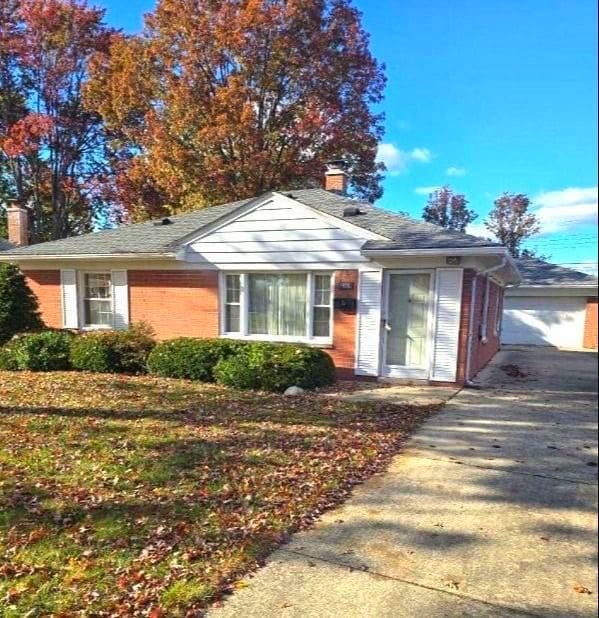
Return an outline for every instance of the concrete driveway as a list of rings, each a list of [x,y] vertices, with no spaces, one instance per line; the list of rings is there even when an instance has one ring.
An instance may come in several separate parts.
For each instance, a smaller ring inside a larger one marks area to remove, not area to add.
[[[266,566],[249,580],[249,586],[229,597],[221,608],[210,610],[213,618],[244,617],[379,617],[528,616],[588,617],[597,615],[597,354],[516,348],[501,352],[480,377],[483,389],[462,391],[419,431],[389,469],[358,488],[343,506],[326,514],[312,530],[295,535],[290,543],[274,553]]]

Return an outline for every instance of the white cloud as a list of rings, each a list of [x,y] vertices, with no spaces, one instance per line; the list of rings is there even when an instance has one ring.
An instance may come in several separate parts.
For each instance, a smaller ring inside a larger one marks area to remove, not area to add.
[[[466,232],[469,234],[487,239],[496,240],[493,235],[486,227],[482,221],[477,220],[476,222],[472,223],[467,227]]]
[[[426,186],[422,187],[418,187],[414,189],[414,193],[418,195],[423,195],[427,196],[433,193],[438,190],[441,186]]]
[[[533,209],[540,221],[542,234],[566,231],[581,225],[597,224],[598,216],[598,187],[589,187],[587,188],[568,188],[556,191],[541,192],[533,200]]]
[[[422,163],[429,163],[432,158],[432,154],[429,149],[425,148],[415,148],[409,153],[409,157],[413,160]]]
[[[383,143],[378,146],[377,161],[384,163],[390,176],[395,176],[407,173],[409,166],[413,163],[429,163],[432,158],[432,154],[429,149],[420,147],[407,151],[403,150],[391,143]]]
[[[450,177],[461,177],[466,175],[468,171],[464,168],[459,167],[455,166],[450,166],[446,171],[446,175]]]

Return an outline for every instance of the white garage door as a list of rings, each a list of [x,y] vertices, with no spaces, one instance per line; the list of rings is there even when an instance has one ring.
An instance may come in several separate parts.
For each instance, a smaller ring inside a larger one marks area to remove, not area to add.
[[[520,297],[506,297],[503,320],[502,337],[502,343],[509,344],[546,345],[568,348],[582,348],[585,319],[586,301],[584,297],[573,298],[563,297],[542,297],[522,296]]]

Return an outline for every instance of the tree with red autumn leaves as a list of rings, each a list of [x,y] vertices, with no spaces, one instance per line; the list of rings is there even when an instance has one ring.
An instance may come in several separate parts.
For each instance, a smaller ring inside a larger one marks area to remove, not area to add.
[[[257,195],[270,189],[320,185],[325,161],[342,156],[350,164],[352,193],[372,201],[381,196],[381,165],[376,162],[377,144],[382,135],[382,117],[372,109],[381,100],[385,81],[382,66],[371,55],[359,12],[344,0],[159,0],[155,11],[146,16],[145,28],[140,36],[114,38],[109,54],[95,54],[85,94],[88,108],[100,113],[113,137],[114,190],[119,202],[138,218]]]
[[[475,212],[467,207],[468,201],[463,194],[454,193],[450,187],[444,186],[430,194],[422,216],[425,221],[436,224],[448,229],[457,231],[464,232],[469,224],[473,222],[478,216]]]
[[[540,232],[540,226],[538,218],[534,213],[529,212],[530,200],[525,194],[516,194],[504,193],[494,201],[494,207],[484,223],[486,227],[510,252],[513,256],[517,258],[524,254],[535,256],[532,251],[522,251],[521,245],[527,239]]]
[[[0,5],[0,184],[3,202],[11,198],[32,210],[32,242],[60,238],[91,229],[95,219],[103,215],[106,205],[100,192],[105,176],[105,137],[102,117],[82,104],[82,86],[86,79],[89,57],[95,53],[107,53],[113,32],[103,24],[104,10],[89,7],[81,0],[4,0]]]

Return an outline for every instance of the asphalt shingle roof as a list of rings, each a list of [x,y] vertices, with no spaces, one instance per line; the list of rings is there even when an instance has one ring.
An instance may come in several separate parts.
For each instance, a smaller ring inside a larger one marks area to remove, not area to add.
[[[175,251],[177,241],[212,222],[251,200],[243,200],[180,215],[169,216],[172,225],[158,225],[153,221],[122,225],[116,228],[99,231],[69,238],[22,247],[10,252],[11,256],[34,255],[52,256],[67,255],[107,255],[141,253],[171,253]]]
[[[10,250],[10,256],[111,255],[141,253],[173,253],[182,239],[255,199],[253,198],[207,208],[186,214],[170,216],[171,225],[157,225],[153,222],[122,225],[116,228]],[[370,240],[364,245],[364,249],[457,248],[495,246],[491,241],[458,232],[449,231],[441,227],[398,214],[321,189],[302,189],[283,192],[301,203],[327,214],[344,220],[384,237],[382,240]],[[349,218],[343,218],[343,211],[348,206],[358,206],[362,214]]]
[[[516,261],[518,269],[522,277],[521,286],[597,286],[598,282],[597,278],[582,272],[549,263],[545,261],[533,258],[521,258]]]
[[[368,203],[358,202],[322,189],[293,190],[291,194],[300,202],[330,215],[343,218],[343,209],[350,205],[358,206],[364,214],[345,219],[353,224],[385,237],[387,240],[370,240],[364,245],[364,249],[409,249],[474,247],[499,246],[491,241],[463,233],[453,231],[400,214],[376,207]]]

